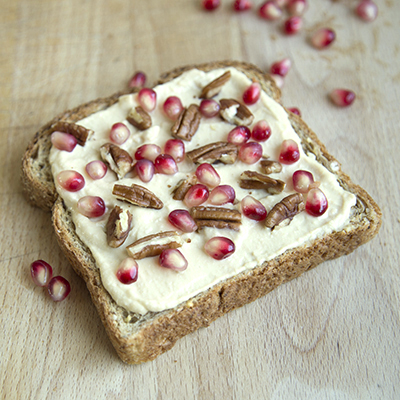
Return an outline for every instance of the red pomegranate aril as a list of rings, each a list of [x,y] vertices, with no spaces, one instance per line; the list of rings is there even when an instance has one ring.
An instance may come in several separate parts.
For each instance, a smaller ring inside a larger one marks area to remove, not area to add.
[[[220,110],[220,106],[218,102],[212,99],[203,99],[199,105],[199,109],[202,115],[207,118],[211,118],[216,116],[218,115]]]
[[[190,214],[187,210],[179,209],[172,211],[168,216],[168,220],[173,226],[182,231],[187,233],[194,232],[198,228],[196,223],[193,219]]]
[[[147,159],[154,162],[155,160],[162,152],[161,148],[157,145],[153,144],[147,144],[140,146],[136,151],[134,156],[136,160]]]
[[[143,108],[145,111],[150,112],[154,110],[156,106],[156,102],[157,98],[156,92],[152,89],[148,88],[143,88],[139,91],[138,95],[138,99],[139,103]]]
[[[336,37],[335,33],[332,29],[328,28],[321,28],[314,33],[311,38],[311,43],[315,48],[319,49],[323,49],[328,47],[332,44]]]
[[[155,160],[154,162],[155,168],[158,173],[169,175],[173,175],[178,172],[178,167],[173,157],[167,154],[160,154]]]
[[[346,107],[351,105],[354,101],[356,96],[354,92],[350,90],[344,89],[335,89],[330,93],[330,97],[333,103],[338,106],[342,107]]]
[[[295,114],[301,117],[301,111],[296,107],[292,107],[287,109],[294,114]]]
[[[66,190],[72,192],[76,192],[80,190],[85,186],[85,182],[84,178],[81,174],[76,171],[72,170],[64,170],[57,175],[57,180],[61,187]]]
[[[137,281],[138,277],[138,265],[136,261],[132,258],[127,257],[119,265],[118,270],[116,274],[117,279],[123,284],[131,284]]]
[[[220,0],[202,0],[202,5],[204,9],[208,11],[212,11],[216,9],[220,6]]]
[[[169,96],[165,101],[163,105],[163,109],[168,118],[172,120],[172,121],[176,121],[179,116],[184,109],[184,108],[181,101],[178,97],[174,96]]]
[[[244,91],[243,96],[243,100],[246,105],[252,105],[256,103],[259,99],[261,94],[261,87],[259,83],[258,82],[254,82]]]
[[[378,14],[378,8],[376,4],[373,1],[369,0],[363,0],[358,3],[358,4],[356,8],[356,13],[359,17],[365,21],[370,22],[374,21],[376,18]]]
[[[227,140],[228,142],[233,144],[240,145],[245,143],[249,140],[251,136],[251,132],[249,128],[245,126],[237,126],[229,132]]]
[[[126,142],[130,135],[130,131],[128,127],[124,124],[120,122],[112,125],[109,136],[112,142],[120,145]]]
[[[224,237],[213,237],[207,241],[204,247],[205,252],[211,257],[217,260],[221,260],[226,258],[232,255],[235,251],[235,247],[234,243],[231,239]]]
[[[252,197],[253,196],[248,195],[242,199],[241,204],[242,213],[248,218],[253,220],[260,221],[264,220],[267,216],[267,212],[265,208],[261,202]]]
[[[286,6],[287,12],[288,10],[289,15],[299,16],[303,15],[307,8],[307,4],[306,0],[289,0]]]
[[[205,185],[201,184],[196,184],[192,186],[191,186],[187,192],[183,200],[183,201],[187,207],[191,207],[200,205],[207,201],[207,200],[209,196],[209,191],[207,187]]]
[[[52,279],[52,273],[53,275],[52,267],[46,262],[42,260],[37,260],[32,263],[30,267],[32,280],[37,286],[44,287],[48,285],[50,280]]]
[[[77,142],[77,140],[74,136],[70,134],[57,131],[54,131],[51,135],[51,142],[53,146],[59,150],[70,152],[72,152],[76,146]]]
[[[242,145],[239,150],[238,156],[241,161],[247,164],[253,164],[257,162],[262,156],[262,147],[259,143],[255,142],[249,142]]]
[[[283,29],[284,33],[288,35],[293,35],[300,31],[302,27],[303,22],[301,17],[297,16],[293,16],[289,18],[284,22]]]
[[[235,191],[233,187],[229,185],[222,185],[215,187],[211,192],[208,199],[210,204],[215,205],[223,205],[229,203],[233,203],[235,199],[236,195]]]
[[[218,173],[212,165],[207,163],[203,163],[198,166],[195,172],[195,174],[199,182],[205,185],[210,188],[213,188],[219,185],[221,179]]]
[[[282,76],[276,74],[272,74],[271,76],[275,83],[278,88],[282,89],[284,85],[284,80]]]
[[[49,294],[53,301],[58,302],[63,301],[69,294],[71,290],[71,288],[69,283],[64,277],[60,276],[54,276],[50,281],[48,285],[48,290]]]
[[[308,171],[302,170],[298,170],[293,173],[292,180],[294,188],[297,192],[302,193],[307,193],[314,182],[313,174]]]
[[[102,179],[106,174],[107,170],[107,166],[103,161],[99,160],[95,160],[91,162],[90,162],[86,165],[85,169],[89,176],[94,180]]]
[[[171,269],[177,271],[183,271],[187,268],[188,264],[186,259],[181,252],[177,249],[167,249],[163,250],[159,257],[159,265],[164,268]]]
[[[278,75],[284,77],[286,76],[290,69],[292,64],[290,59],[289,58],[285,58],[272,64],[270,68],[270,73],[274,75]]]
[[[298,161],[300,157],[300,153],[298,145],[294,140],[290,139],[282,141],[282,144],[280,153],[279,160],[281,163],[289,165],[294,163]]]
[[[164,149],[164,153],[169,155],[173,157],[177,163],[181,162],[184,160],[185,156],[185,146],[182,140],[178,139],[169,139],[165,144]]]
[[[141,72],[142,71],[137,71],[132,77],[130,81],[129,82],[128,86],[132,88],[140,88],[144,87],[147,78],[145,73]]]
[[[251,9],[252,5],[252,2],[249,0],[235,0],[233,4],[233,9],[238,12],[245,11]]]
[[[143,159],[138,161],[135,165],[135,169],[137,174],[141,181],[146,182],[150,182],[154,175],[155,171],[155,167],[152,161],[145,159]]]
[[[260,6],[259,11],[259,15],[263,18],[269,20],[275,20],[279,19],[282,15],[282,9],[277,5],[275,1],[270,0],[265,2]]]
[[[77,203],[77,208],[80,213],[88,218],[94,218],[101,217],[106,212],[106,207],[104,201],[101,197],[97,196],[86,196],[79,199]]]
[[[268,140],[271,135],[271,129],[266,120],[261,120],[256,123],[252,129],[251,135],[252,139],[253,139],[258,142],[263,142],[267,140]]]
[[[305,209],[307,213],[315,217],[323,215],[326,211],[328,207],[328,203],[327,199],[325,195],[321,190],[317,188],[312,188],[308,193],[305,206]]]

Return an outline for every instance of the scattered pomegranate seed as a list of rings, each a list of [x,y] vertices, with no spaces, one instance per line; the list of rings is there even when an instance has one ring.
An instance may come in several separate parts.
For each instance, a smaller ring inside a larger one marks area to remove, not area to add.
[[[251,136],[251,132],[249,128],[245,126],[237,126],[229,132],[228,136],[227,141],[233,144],[239,145],[243,144],[249,140]]]
[[[306,10],[307,8],[307,4],[306,0],[289,0],[286,6],[287,12],[291,15],[298,16],[302,16]]]
[[[107,166],[103,161],[99,160],[95,160],[91,162],[90,162],[86,165],[85,169],[89,176],[94,180],[102,179],[106,174],[107,170]]]
[[[278,88],[282,89],[284,85],[284,80],[282,76],[274,74],[271,75],[271,76],[275,83]]]
[[[160,266],[166,268],[171,269],[177,271],[183,271],[187,268],[188,264],[186,259],[181,252],[177,249],[167,249],[163,250],[159,257],[159,262]]]
[[[36,260],[30,265],[31,275],[33,281],[37,286],[44,287],[48,285],[50,280],[52,279],[52,273],[53,275],[52,267],[46,262],[42,260]]]
[[[150,182],[154,175],[155,171],[155,167],[152,161],[145,159],[140,159],[135,165],[135,169],[138,176],[143,182]]]
[[[69,283],[64,277],[60,276],[54,276],[50,281],[48,285],[48,291],[52,300],[57,302],[62,301],[68,296],[71,290],[70,284]]]
[[[279,161],[284,164],[292,164],[298,161],[300,157],[300,153],[298,145],[294,140],[288,139],[289,140],[284,140],[282,143],[281,150],[279,158]]]
[[[260,6],[259,11],[259,15],[263,18],[269,20],[275,20],[279,19],[282,15],[282,9],[277,5],[275,1],[270,0],[265,2]]]
[[[187,207],[191,207],[200,205],[207,201],[207,200],[209,196],[209,191],[208,189],[205,185],[201,184],[196,184],[192,186],[191,186],[187,192],[183,200]]]
[[[80,213],[85,216],[89,218],[96,218],[105,214],[106,208],[104,201],[101,197],[95,196],[84,196],[78,200],[77,204],[77,208]]]
[[[357,15],[362,19],[367,22],[371,22],[375,20],[378,14],[378,8],[376,4],[373,1],[369,0],[363,0],[361,1],[360,1],[355,10]]]
[[[178,173],[178,167],[173,157],[167,154],[160,154],[155,160],[154,162],[156,170],[159,173],[169,175],[174,175],[177,171]]]
[[[261,221],[265,219],[267,215],[267,212],[265,208],[261,202],[252,197],[253,196],[247,195],[249,196],[244,197],[241,202],[241,206],[243,215],[244,215],[250,219],[258,221]]]
[[[156,106],[156,102],[157,98],[156,92],[152,89],[148,88],[143,88],[139,91],[138,96],[138,100],[140,104],[143,108],[145,111],[150,112],[154,110]]]
[[[213,188],[219,185],[221,179],[218,173],[212,165],[207,163],[203,163],[198,166],[195,172],[195,174],[199,182],[205,185],[210,188]]]
[[[168,215],[168,219],[171,224],[178,229],[182,231],[188,233],[193,232],[198,229],[196,223],[193,219],[190,214],[187,210],[179,209],[173,211]]]
[[[327,199],[325,195],[321,190],[317,188],[312,188],[308,193],[305,206],[306,212],[311,215],[317,217],[323,215],[326,211],[328,207],[328,203]]]
[[[118,270],[116,274],[117,279],[122,283],[125,284],[131,284],[137,281],[138,277],[138,265],[136,261],[132,258],[127,257],[129,258],[124,259],[119,265]]]
[[[218,186],[212,190],[209,196],[209,202],[213,205],[223,205],[229,203],[233,203],[235,199],[236,195],[235,191],[233,187],[229,185],[222,185]]]
[[[302,27],[303,22],[301,17],[297,16],[293,16],[289,18],[284,22],[283,30],[285,34],[289,35],[293,35],[297,33]]]
[[[259,120],[254,126],[252,130],[251,135],[252,139],[253,139],[258,142],[263,142],[267,140],[268,140],[271,135],[271,129],[266,120]]]
[[[169,155],[173,157],[177,163],[178,163],[184,160],[185,156],[185,146],[182,140],[178,139],[169,139],[165,144],[164,149],[164,153]]]
[[[220,106],[218,102],[212,99],[203,99],[199,105],[199,109],[202,115],[207,118],[211,118],[216,116],[218,115],[220,110]]]
[[[291,107],[293,108],[289,108],[288,110],[293,113],[301,117],[301,111],[296,107]]]
[[[109,137],[111,141],[115,143],[120,145],[126,142],[130,135],[130,131],[128,127],[124,124],[119,122],[112,125]]]
[[[252,2],[249,0],[235,0],[233,4],[233,8],[234,10],[239,12],[241,11],[245,11],[251,9],[252,5]]]
[[[310,189],[310,187],[314,182],[313,174],[308,171],[302,170],[298,170],[293,173],[292,179],[294,188],[297,192],[302,193],[307,193]]]
[[[330,97],[333,103],[338,106],[342,107],[346,107],[351,105],[354,101],[356,96],[354,92],[350,90],[342,89],[335,89],[330,93]]]
[[[147,78],[145,73],[139,71],[134,74],[129,82],[128,86],[132,88],[140,88],[144,87]]]
[[[136,160],[147,159],[154,162],[157,157],[162,153],[161,149],[158,145],[152,144],[146,144],[141,146],[136,150],[135,154],[135,158]]]
[[[272,64],[270,68],[270,73],[274,75],[278,75],[284,77],[286,76],[290,69],[292,64],[291,60],[289,58],[285,58],[281,60]]]
[[[184,108],[181,101],[178,97],[174,96],[169,96],[165,101],[163,105],[163,109],[168,118],[172,120],[172,121],[176,121],[179,116],[184,109]]]
[[[249,142],[244,144],[240,147],[238,156],[240,160],[247,164],[253,164],[255,163],[261,158],[262,154],[262,147],[259,143],[255,142]]]
[[[76,146],[77,142],[77,140],[74,136],[70,134],[57,131],[54,131],[51,135],[51,142],[53,146],[59,150],[67,151],[68,152],[72,152]]]
[[[254,104],[259,100],[261,93],[261,87],[259,83],[258,82],[254,82],[244,91],[243,96],[243,100],[246,105],[250,105]]]
[[[234,253],[235,249],[234,243],[231,239],[224,237],[214,237],[207,241],[204,247],[205,252],[211,257],[217,260],[221,260],[226,258],[230,256]]]
[[[319,49],[323,49],[328,47],[332,44],[336,37],[335,33],[332,29],[328,28],[321,28],[314,33],[311,38],[311,43],[315,48]]]
[[[66,190],[72,192],[76,192],[80,190],[85,186],[85,182],[84,178],[81,174],[76,171],[70,170],[66,170],[61,172],[57,175],[57,180],[61,187]]]
[[[202,0],[202,4],[204,9],[208,11],[212,11],[216,9],[220,6],[220,0]]]

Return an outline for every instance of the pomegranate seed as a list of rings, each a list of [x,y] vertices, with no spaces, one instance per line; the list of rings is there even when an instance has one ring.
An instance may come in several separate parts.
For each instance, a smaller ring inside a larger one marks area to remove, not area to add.
[[[207,241],[204,247],[205,252],[211,257],[217,260],[221,260],[226,258],[233,254],[235,250],[235,246],[232,240],[228,238],[224,237],[214,237]]]
[[[209,196],[209,202],[213,205],[223,205],[228,203],[232,203],[232,205],[234,201],[236,196],[235,191],[232,186],[226,185],[221,185],[219,186],[218,186],[212,190]]]
[[[173,211],[168,215],[168,219],[171,224],[178,229],[182,231],[188,233],[193,232],[198,229],[196,223],[193,219],[190,214],[187,210],[178,209]]]
[[[36,260],[30,265],[31,274],[33,281],[37,286],[43,287],[47,286],[49,282],[52,278],[52,272],[53,274],[52,268],[48,263],[42,260]]]
[[[284,140],[282,143],[281,150],[279,158],[279,161],[284,164],[292,164],[298,161],[300,157],[300,153],[298,145],[294,140],[288,139],[289,140]]]
[[[169,139],[165,144],[164,149],[164,153],[169,155],[173,157],[177,163],[178,163],[184,160],[185,156],[185,146],[182,140],[178,139]]]
[[[315,48],[319,49],[323,49],[328,47],[332,44],[336,37],[335,33],[332,29],[328,28],[321,28],[314,33],[311,38],[311,43]]]
[[[68,152],[72,152],[77,144],[77,140],[74,136],[70,134],[57,131],[54,131],[51,135],[51,142],[53,146],[59,150],[67,151]]]
[[[289,15],[300,16],[302,16],[306,10],[307,6],[307,4],[306,0],[289,0],[286,6],[287,12],[288,10]]]
[[[303,22],[300,16],[293,16],[289,18],[284,22],[283,30],[285,34],[290,35],[296,34],[302,27]]]
[[[265,208],[261,202],[252,197],[253,196],[247,195],[249,196],[244,197],[241,202],[242,213],[247,217],[252,220],[261,221],[265,219],[267,215],[267,212]]]
[[[274,1],[278,7],[280,7],[282,10],[285,6],[286,7],[287,4],[289,0],[274,0]]]
[[[204,9],[208,11],[212,11],[214,10],[220,6],[220,0],[202,0],[202,4]]]
[[[54,276],[50,281],[48,285],[48,291],[52,300],[57,302],[62,301],[68,296],[71,290],[70,284],[69,283],[64,277],[60,276]]]
[[[333,103],[338,106],[342,107],[346,107],[351,105],[355,99],[355,94],[353,91],[344,89],[335,89],[330,93],[330,97]]]
[[[273,74],[272,76],[271,74],[271,76],[275,83],[277,87],[281,89],[282,87],[283,89],[284,84],[284,80],[282,76]]]
[[[270,73],[274,75],[278,75],[284,77],[286,76],[290,69],[292,64],[290,59],[289,58],[285,58],[281,60],[272,64],[270,68]]]
[[[160,154],[155,160],[154,164],[157,172],[163,174],[170,175],[174,175],[177,171],[178,173],[178,167],[173,157],[167,154]]]
[[[259,11],[259,15],[263,18],[269,20],[275,20],[279,19],[282,15],[282,9],[277,5],[275,1],[269,0],[271,1],[267,1],[260,6]]]
[[[239,145],[243,144],[249,140],[251,136],[251,132],[249,128],[245,126],[237,126],[229,132],[228,136],[227,141],[233,144]]]
[[[255,163],[261,158],[262,154],[262,147],[259,143],[255,142],[249,142],[244,144],[240,147],[238,156],[240,160],[247,164],[253,164]]]
[[[201,184],[196,184],[192,186],[191,186],[187,192],[183,200],[186,205],[186,206],[191,207],[200,205],[207,201],[207,200],[209,196],[209,191],[207,187],[205,185]]]
[[[203,99],[199,105],[199,109],[202,115],[207,118],[211,118],[216,116],[218,115],[220,110],[220,106],[218,102],[212,99]]]
[[[128,86],[132,88],[143,88],[146,82],[146,74],[140,71],[139,71],[134,74],[129,82]]]
[[[378,14],[378,8],[376,4],[373,1],[369,0],[364,0],[360,1],[356,8],[356,13],[359,17],[365,21],[370,22],[374,21],[376,18]]]
[[[254,82],[244,91],[243,96],[243,100],[246,105],[250,105],[254,104],[259,100],[261,93],[261,87],[259,83],[258,82]]]
[[[78,211],[83,215],[89,218],[96,218],[105,214],[106,208],[104,201],[101,197],[95,196],[84,196],[78,200],[77,205]]]
[[[119,265],[118,270],[116,274],[117,279],[122,283],[125,284],[131,284],[137,281],[138,277],[138,265],[136,261],[132,258],[127,257],[129,258],[124,259]]]
[[[177,119],[184,109],[184,108],[181,101],[178,97],[174,96],[169,96],[165,101],[163,105],[163,109],[168,118],[172,120],[172,121],[176,121]]]
[[[177,249],[167,249],[163,250],[159,257],[159,262],[160,266],[166,268],[171,269],[177,271],[183,271],[187,268],[188,264],[187,260],[185,258],[181,252]]]
[[[259,142],[263,142],[267,140],[268,140],[271,135],[271,129],[268,124],[266,120],[260,120],[253,127],[251,135],[254,140]]]
[[[198,166],[196,170],[195,174],[199,182],[211,188],[218,186],[221,180],[219,175],[212,165],[207,163],[203,163]]]
[[[107,170],[107,166],[106,165],[103,161],[99,160],[95,160],[95,161],[90,162],[86,165],[85,169],[89,176],[94,180],[102,179],[106,174]]]
[[[135,154],[135,158],[136,160],[147,159],[154,162],[157,157],[162,153],[161,149],[158,145],[152,144],[146,144],[141,146],[136,150]]]
[[[157,97],[156,93],[153,89],[147,88],[143,88],[139,91],[138,96],[138,100],[140,104],[143,108],[145,111],[150,112],[154,110],[156,106],[156,101]]]
[[[239,12],[241,11],[245,11],[251,9],[252,5],[252,2],[249,0],[235,0],[233,4],[233,6],[234,10]]]
[[[301,117],[301,112],[297,107],[294,107],[287,109],[294,114],[295,114]]]
[[[317,217],[323,215],[326,211],[328,207],[328,202],[325,195],[321,190],[317,188],[312,188],[308,193],[305,206],[306,212],[311,215]]]
[[[124,124],[119,122],[112,125],[109,137],[111,141],[115,143],[120,145],[126,142],[130,135],[130,131],[128,127]]]
[[[72,192],[76,192],[80,190],[85,186],[85,182],[84,178],[81,174],[76,171],[70,170],[67,170],[60,172],[57,177],[57,180],[61,187],[66,190]]]
[[[310,186],[314,183],[314,179],[312,173],[309,172],[304,170],[298,170],[293,173],[292,179],[294,188],[297,192],[303,193],[307,193],[310,189]]]
[[[152,161],[145,159],[143,159],[136,162],[135,166],[136,172],[141,181],[146,182],[150,182],[154,175],[155,171],[155,167]]]

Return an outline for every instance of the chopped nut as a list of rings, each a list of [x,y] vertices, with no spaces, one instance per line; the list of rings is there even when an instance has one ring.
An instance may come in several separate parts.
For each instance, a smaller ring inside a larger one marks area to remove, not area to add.
[[[289,224],[293,218],[293,217],[305,209],[305,207],[302,195],[297,193],[286,197],[280,202],[275,205],[269,213],[265,221],[265,226],[272,230],[284,220],[289,219]]]
[[[188,108],[183,110],[174,124],[171,129],[171,131],[174,137],[187,141],[190,141],[197,131],[200,123],[201,117],[200,111],[198,106],[192,103]]]
[[[261,160],[260,163],[261,170],[266,174],[278,173],[282,171],[282,166],[279,162],[270,160]]]
[[[184,179],[178,182],[177,186],[174,189],[172,193],[173,195],[173,199],[176,200],[183,200],[187,192],[190,188],[192,186],[197,183],[197,179],[195,175],[192,176],[192,177],[188,179]]]
[[[163,205],[162,201],[152,192],[146,188],[139,185],[133,184],[129,187],[129,186],[115,184],[113,188],[113,194],[120,200],[125,201],[132,204],[146,208],[162,209]]]
[[[282,192],[285,188],[285,184],[283,181],[274,179],[266,175],[264,175],[254,171],[245,171],[241,174],[239,183],[241,188],[246,189],[262,189],[266,190],[270,194],[278,194]]]
[[[151,116],[140,106],[135,107],[137,108],[132,108],[128,114],[127,119],[127,121],[138,129],[141,130],[145,130],[151,127],[152,125],[152,121]]]
[[[210,207],[199,206],[191,208],[190,213],[192,217],[195,221],[199,229],[206,227],[212,227],[220,229],[231,229],[237,231],[240,229],[241,221],[241,214],[238,210],[219,207]]]
[[[219,161],[225,164],[231,164],[235,162],[237,158],[238,154],[238,150],[237,146],[231,143],[225,142],[214,142],[216,143],[211,143],[186,153],[186,156],[192,161],[196,163],[213,163]]]
[[[110,247],[115,248],[120,247],[124,242],[128,236],[129,232],[131,229],[132,219],[132,215],[128,210],[124,211],[123,209],[116,205],[111,212],[107,223],[106,228],[107,242]]]
[[[58,131],[69,134],[73,135],[76,139],[79,145],[84,146],[88,138],[94,133],[93,130],[89,129],[77,124],[64,121],[59,121],[51,126],[51,132]]]
[[[107,143],[100,147],[100,155],[103,160],[109,165],[110,169],[116,173],[119,179],[122,179],[132,169],[134,162],[132,158],[129,153],[124,150],[116,145],[109,143]]]
[[[144,237],[136,241],[127,247],[127,250],[130,256],[135,259],[141,259],[154,256],[161,254],[163,250],[170,249],[175,249],[183,245],[183,241],[181,237],[177,232],[173,231],[166,231]]]
[[[199,97],[205,99],[209,99],[217,95],[221,90],[223,85],[229,81],[231,77],[231,73],[232,72],[228,71],[222,75],[215,79],[202,89],[202,91]]]
[[[220,102],[221,109],[220,111],[220,115],[223,119],[232,124],[248,126],[253,122],[254,116],[248,108],[244,105],[237,101],[233,99],[221,99]]]

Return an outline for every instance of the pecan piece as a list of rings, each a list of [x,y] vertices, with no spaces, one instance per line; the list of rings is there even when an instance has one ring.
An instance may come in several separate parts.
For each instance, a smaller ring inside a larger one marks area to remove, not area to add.
[[[209,99],[217,95],[221,90],[223,85],[229,81],[231,77],[231,73],[230,71],[226,71],[225,73],[214,80],[204,87],[199,97],[205,99]]]
[[[246,189],[264,189],[270,194],[279,194],[284,190],[285,186],[285,182],[280,180],[274,179],[266,175],[253,171],[245,171],[241,174],[239,183],[241,188]]]
[[[282,166],[279,162],[270,160],[267,160],[265,159],[260,161],[260,165],[262,172],[264,172],[266,174],[278,173],[282,171]]]
[[[141,207],[147,208],[162,209],[163,205],[162,201],[152,192],[146,188],[139,185],[133,184],[129,187],[129,186],[115,184],[113,188],[113,193],[119,200],[127,202]]]
[[[194,174],[191,178],[185,179],[180,180],[177,185],[172,192],[174,201],[175,200],[183,200],[187,192],[190,188],[192,186],[197,183],[197,179],[195,175]]]
[[[186,155],[189,159],[195,163],[213,163],[219,161],[225,164],[232,164],[236,161],[238,154],[238,150],[237,146],[231,143],[225,142],[214,142],[216,143],[211,143],[186,153]]]
[[[103,160],[109,165],[110,169],[116,173],[119,179],[122,179],[127,173],[131,171],[134,162],[132,158],[127,151],[121,148],[116,145],[109,143],[107,143],[100,147],[100,155]]]
[[[123,210],[120,206],[115,206],[111,212],[107,222],[106,228],[107,242],[110,247],[115,248],[120,247],[124,242],[128,236],[132,223],[132,214],[127,210]]]
[[[205,227],[212,227],[220,229],[231,229],[237,231],[240,229],[241,221],[241,214],[238,210],[219,207],[210,207],[198,206],[191,208],[190,213],[192,217],[195,221],[197,225],[199,230]]]
[[[84,146],[87,140],[94,132],[93,130],[89,129],[77,124],[64,121],[59,121],[51,126],[51,132],[58,131],[69,134],[73,135],[76,139],[79,145]]]
[[[220,102],[221,109],[220,110],[220,115],[223,119],[232,124],[248,126],[253,122],[254,116],[248,108],[244,105],[237,101],[233,99],[221,99]]]
[[[288,223],[290,223],[293,217],[305,209],[305,207],[302,195],[297,193],[286,197],[274,206],[269,213],[265,221],[265,226],[272,230],[284,220],[289,219]]]
[[[201,116],[198,105],[192,104],[188,108],[183,110],[174,124],[171,129],[171,131],[174,137],[187,141],[190,141],[197,131],[200,123]]]
[[[128,114],[127,117],[127,121],[138,129],[141,130],[145,130],[151,127],[152,125],[152,121],[151,116],[140,106],[135,107],[137,108],[132,108]]]
[[[128,246],[127,250],[130,256],[135,259],[142,259],[146,257],[150,257],[155,256],[161,254],[163,250],[170,249],[175,249],[183,245],[183,241],[181,237],[177,232],[173,231],[166,231],[144,237],[136,241]]]

